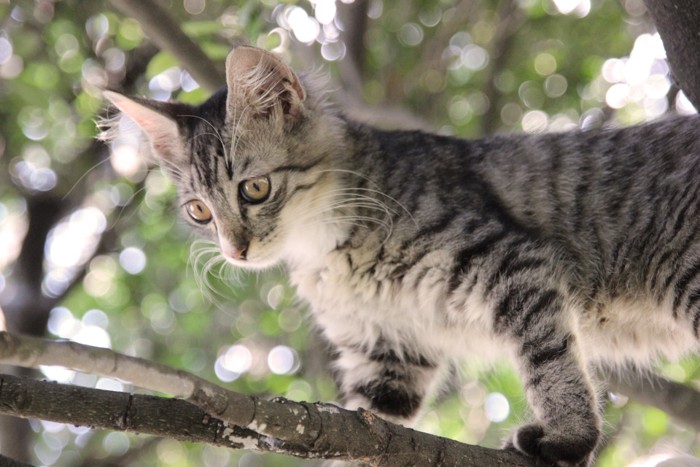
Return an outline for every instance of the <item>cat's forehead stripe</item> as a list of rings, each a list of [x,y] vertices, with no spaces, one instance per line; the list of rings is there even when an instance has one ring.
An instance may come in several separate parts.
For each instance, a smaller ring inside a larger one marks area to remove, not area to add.
[[[210,190],[215,187],[219,174],[219,161],[225,160],[225,150],[223,144],[216,135],[200,125],[196,125],[189,139],[190,149],[190,161],[194,168],[199,182]]]
[[[241,172],[245,173],[245,172],[249,166],[252,161],[253,160],[249,157],[247,157],[242,161],[241,165],[241,169],[240,167]]]
[[[315,167],[321,163],[323,159],[318,159],[305,164],[288,164],[277,167],[271,171],[271,173],[282,172],[305,172]]]

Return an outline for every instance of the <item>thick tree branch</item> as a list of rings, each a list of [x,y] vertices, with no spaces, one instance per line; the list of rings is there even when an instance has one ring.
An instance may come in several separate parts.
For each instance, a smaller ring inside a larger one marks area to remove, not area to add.
[[[326,403],[299,403],[280,398],[269,401],[228,391],[192,375],[144,360],[117,354],[112,351],[73,343],[52,341],[2,332],[0,336],[0,362],[23,366],[58,365],[133,382],[145,388],[171,394],[189,400],[166,399],[44,383],[7,376],[0,380],[0,412],[17,416],[119,430],[128,430],[232,447],[279,452],[306,458],[332,458],[363,461],[375,465],[391,466],[408,465],[453,465],[468,466],[491,465],[532,465],[531,461],[517,452],[496,450],[467,445],[451,440],[419,432],[387,422],[367,411],[352,412]]]
[[[626,372],[628,373],[611,372],[605,373],[605,377],[612,390],[623,394],[639,402],[653,406],[662,410],[670,415],[675,419],[700,432],[700,392],[690,387],[680,383],[674,382],[652,373]]]
[[[655,24],[664,44],[674,77],[679,85],[696,109],[700,109],[700,57],[700,4],[695,0],[645,0],[646,6],[654,20]]]
[[[257,434],[237,428],[224,437],[226,427],[223,421],[213,419],[200,409],[180,399],[170,399],[146,395],[139,395],[59,384],[8,375],[0,375],[0,412],[24,418],[33,418],[120,431],[131,431],[167,437],[183,441],[201,442],[238,448],[245,444],[256,444],[261,440]]]
[[[140,23],[146,33],[159,48],[172,54],[187,70],[193,78],[205,88],[212,92],[218,90],[225,82],[224,76],[198,45],[184,33],[179,25],[168,11],[152,0],[110,0],[113,6],[126,15],[134,18]]]
[[[0,454],[0,466],[7,467],[31,467],[30,464],[27,464],[7,457]]]
[[[367,27],[368,19],[367,13],[369,4],[369,0],[358,0],[351,3],[340,2],[338,6],[338,13],[342,26],[342,39],[347,51],[346,56],[339,62],[340,74],[339,78],[345,89],[356,96],[362,96],[364,80],[366,49],[364,45],[364,39]]]
[[[329,404],[295,402],[280,398],[269,401],[228,391],[190,374],[148,361],[118,354],[112,351],[63,341],[54,341],[0,332],[0,362],[27,367],[43,365],[60,365],[78,370],[129,381],[141,387],[187,399],[186,401],[132,395],[43,383],[8,376],[2,378],[0,386],[0,413],[117,430],[128,430],[185,440],[232,447],[279,452],[306,458],[333,458],[364,461],[377,465],[403,465],[408,459],[416,466],[443,459],[446,465],[528,465],[528,460],[514,453],[471,446],[404,428],[384,421],[367,411],[351,412]],[[658,407],[689,426],[700,430],[700,393],[691,388],[651,374],[603,373],[612,388],[642,402]]]

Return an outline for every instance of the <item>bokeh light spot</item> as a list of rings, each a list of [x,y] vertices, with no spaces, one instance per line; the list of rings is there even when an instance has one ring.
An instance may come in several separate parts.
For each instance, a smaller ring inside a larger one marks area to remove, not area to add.
[[[278,374],[288,374],[294,372],[298,367],[298,359],[295,351],[289,347],[280,345],[270,350],[267,360],[268,366],[273,373]]]
[[[507,419],[510,412],[510,405],[507,399],[503,394],[496,392],[488,394],[484,404],[484,408],[487,418],[493,422],[501,422]]]
[[[127,247],[119,254],[119,262],[123,269],[130,274],[134,275],[142,272],[146,265],[147,260],[145,254],[141,249],[134,247]]]

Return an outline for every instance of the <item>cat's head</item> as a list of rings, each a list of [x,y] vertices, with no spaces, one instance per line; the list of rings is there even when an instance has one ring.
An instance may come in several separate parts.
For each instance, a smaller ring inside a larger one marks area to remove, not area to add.
[[[285,64],[269,52],[248,46],[235,48],[226,60],[226,86],[198,107],[128,97],[112,92],[104,92],[105,97],[143,130],[157,164],[165,168],[176,185],[184,217],[200,231],[218,244],[222,255],[231,263],[250,269],[266,268],[284,259],[303,260],[305,256],[322,254],[341,240],[343,233],[331,227],[332,196],[334,185],[332,159],[342,143],[337,135],[340,123],[332,114],[323,111],[323,104],[314,96],[310,96],[300,78]]]

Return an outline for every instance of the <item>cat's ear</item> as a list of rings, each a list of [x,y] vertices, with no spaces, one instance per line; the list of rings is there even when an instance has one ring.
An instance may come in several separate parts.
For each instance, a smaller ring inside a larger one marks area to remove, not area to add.
[[[131,98],[112,91],[103,91],[103,96],[124,114],[137,124],[147,136],[155,155],[172,163],[179,163],[183,157],[180,134],[177,123],[171,115],[171,104],[139,98]]]
[[[306,96],[306,93],[297,75],[284,63],[270,52],[250,46],[239,46],[230,52],[226,61],[226,76],[228,92],[227,99],[227,113],[232,117],[237,114],[244,118],[243,112],[252,111],[255,116],[270,117],[274,112],[279,112],[286,118],[294,119],[300,116]]]

